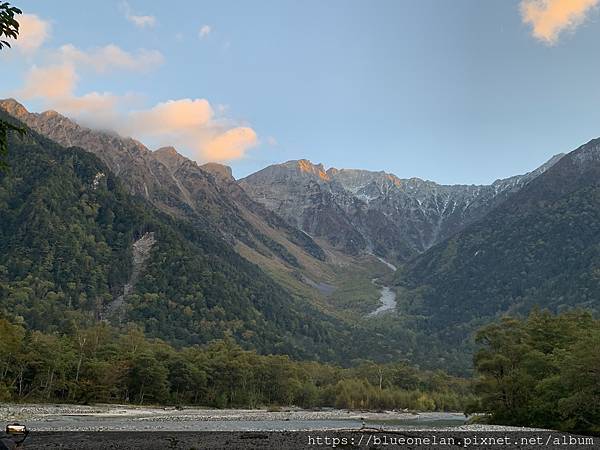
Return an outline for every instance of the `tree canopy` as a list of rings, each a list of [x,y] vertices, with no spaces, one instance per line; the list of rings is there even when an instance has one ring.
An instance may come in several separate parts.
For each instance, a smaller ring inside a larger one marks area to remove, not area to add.
[[[527,319],[506,318],[501,321],[482,328],[477,334],[477,341],[483,346],[474,359],[478,377],[475,384],[476,393],[480,396],[480,404],[472,408],[473,411],[489,413],[492,423],[586,432],[600,432],[600,331],[600,320],[594,319],[589,312],[578,311],[565,313],[555,316],[546,311],[534,310]]]
[[[4,47],[10,48],[10,42],[5,39],[17,39],[19,32],[19,23],[14,16],[22,14],[22,11],[6,2],[0,3],[0,51]],[[8,133],[11,131],[17,132],[22,136],[25,132],[24,128],[16,126],[4,120],[0,119],[0,171],[8,169],[8,164],[5,159],[8,152]]]

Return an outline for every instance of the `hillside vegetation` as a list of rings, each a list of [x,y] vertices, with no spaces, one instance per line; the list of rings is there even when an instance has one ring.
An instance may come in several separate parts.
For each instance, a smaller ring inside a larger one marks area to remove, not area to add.
[[[28,327],[46,332],[64,329],[70,321],[90,323],[102,318],[124,323],[137,321],[151,336],[159,336],[176,344],[204,343],[228,335],[234,336],[240,343],[258,350],[304,356],[319,354],[324,358],[331,357],[328,349],[338,325],[319,312],[295,298],[232,250],[220,237],[169,217],[152,207],[146,202],[127,193],[117,178],[93,155],[77,148],[66,149],[30,131],[24,141],[10,137],[10,171],[0,174],[0,311],[25,322]],[[132,244],[146,232],[153,232],[156,241],[137,283],[117,317],[101,317],[107,308],[122,291],[132,272]]]
[[[366,362],[350,369],[313,362],[292,361],[288,356],[259,355],[254,351],[245,351],[230,338],[215,341],[205,346],[187,347],[177,350],[160,340],[149,340],[136,326],[121,332],[103,323],[85,329],[74,327],[63,333],[48,334],[28,330],[0,318],[0,401],[56,401],[86,403],[93,402],[118,402],[197,405],[219,407],[257,407],[271,405],[298,405],[306,408],[320,406],[359,409],[405,408],[421,410],[461,410],[469,399],[467,382],[438,372],[422,372],[402,363],[382,365]]]
[[[600,308],[600,183],[600,140],[595,140],[570,153],[491,212],[486,217],[404,265],[396,275],[396,284],[399,290],[400,315],[410,321],[412,329],[420,330],[436,338],[438,343],[448,348],[471,347],[470,335],[480,326],[490,322],[505,314],[525,315],[536,306],[559,312],[581,307],[597,312]]]
[[[489,420],[494,423],[585,432],[600,432],[600,320],[594,320],[588,312],[572,312],[555,316],[535,309],[527,319],[506,318],[482,329],[477,333],[477,340],[482,346],[475,358],[475,365],[478,376],[475,385],[475,391],[480,397],[480,402],[472,407],[473,411],[490,413]]]

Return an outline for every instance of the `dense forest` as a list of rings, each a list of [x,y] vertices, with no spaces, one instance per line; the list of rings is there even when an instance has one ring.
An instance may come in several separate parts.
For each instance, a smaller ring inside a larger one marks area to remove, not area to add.
[[[472,398],[468,393],[468,383],[440,372],[420,371],[403,363],[379,365],[367,361],[350,368],[311,362],[294,361],[287,356],[260,355],[253,351],[244,350],[230,338],[214,341],[206,345],[176,349],[159,339],[147,339],[139,328],[132,326],[123,333],[103,322],[83,330],[74,325],[62,333],[49,334],[30,330],[0,318],[0,401],[55,401],[85,403],[100,402],[127,402],[141,404],[199,405],[217,407],[249,407],[298,405],[307,408],[322,406],[357,409],[461,410]]]
[[[150,339],[135,325],[120,330],[103,322],[82,329],[74,323],[61,333],[44,333],[27,329],[23,326],[0,318],[0,400],[21,402],[42,401],[87,403],[108,402],[257,408],[278,406],[323,407],[379,410],[404,409],[424,411],[441,410],[485,414],[477,419],[499,424],[547,428],[581,432],[598,432],[600,421],[600,321],[587,312],[581,311],[553,315],[546,311],[534,310],[527,319],[505,318],[478,331],[476,338],[480,348],[474,359],[476,374],[472,381],[449,376],[443,372],[419,370],[405,363],[376,364],[370,361],[363,361],[349,368],[312,361],[296,361],[284,355],[259,355],[256,351],[244,350],[229,337],[200,346],[176,348],[159,339]]]
[[[482,346],[474,360],[478,376],[475,381],[475,392],[479,397],[479,402],[472,405],[469,410],[489,414],[489,421],[494,423],[584,432],[600,432],[600,320],[594,319],[589,312],[570,312],[554,316],[546,311],[534,310],[527,319],[507,318],[483,328],[477,333],[477,340]]]
[[[325,348],[320,344],[331,339],[326,316],[300,302],[240,256],[209,230],[199,232],[184,222],[174,220],[127,193],[117,178],[93,155],[77,148],[67,149],[30,131],[24,140],[10,136],[10,170],[0,175],[0,309],[16,317],[22,317],[29,327],[45,331],[62,329],[69,311],[83,322],[97,320],[123,291],[132,271],[132,243],[147,232],[155,233],[156,243],[129,301],[109,319],[123,322],[134,321],[143,322],[149,333],[179,343],[199,343],[224,336],[225,331],[261,350],[296,355]]]

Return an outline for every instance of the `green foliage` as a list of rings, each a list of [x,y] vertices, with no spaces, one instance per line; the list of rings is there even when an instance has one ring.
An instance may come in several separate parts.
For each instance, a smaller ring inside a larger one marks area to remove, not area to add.
[[[402,363],[379,365],[369,362],[355,368],[347,369],[315,362],[299,362],[280,355],[260,355],[253,351],[244,350],[231,339],[217,340],[206,345],[176,349],[160,340],[146,338],[139,328],[132,326],[124,333],[102,322],[87,328],[74,328],[68,333],[46,334],[29,330],[0,317],[0,395],[4,401],[42,401],[87,403],[94,402],[127,402],[141,404],[182,404],[224,407],[301,406],[307,408],[327,406],[355,409],[405,408],[419,410],[460,410],[468,397],[468,382],[439,373],[419,371]]]
[[[5,121],[0,120],[0,171],[4,171],[8,170],[9,166],[5,159],[8,153],[8,136],[9,132],[13,132],[17,133],[20,137],[24,137],[26,132],[25,128],[17,126]]]
[[[0,5],[0,50],[5,46],[10,48],[10,43],[2,38],[8,38],[17,39],[19,32],[19,24],[14,16],[22,14],[22,11],[6,2],[2,2]]]
[[[494,423],[585,432],[600,432],[600,320],[594,320],[589,313],[573,312],[553,316],[548,312],[534,310],[526,320],[507,318],[498,323],[486,326],[477,333],[477,340],[483,347],[475,356],[475,367],[479,377],[475,385],[476,391],[480,396],[480,404],[472,407],[472,411],[487,412]]]
[[[0,50],[5,46],[10,48],[10,43],[2,38],[8,38],[17,39],[19,32],[19,24],[14,16],[22,14],[22,11],[6,2],[0,3]],[[5,159],[8,152],[8,133],[11,131],[16,132],[23,136],[26,130],[22,127],[16,126],[4,120],[0,120],[0,172],[8,169],[8,165]]]

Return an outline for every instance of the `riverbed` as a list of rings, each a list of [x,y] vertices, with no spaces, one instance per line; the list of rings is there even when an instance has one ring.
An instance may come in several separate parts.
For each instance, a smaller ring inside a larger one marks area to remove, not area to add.
[[[429,412],[413,413],[398,411],[369,412],[328,409],[310,411],[292,408],[280,411],[227,409],[223,410],[188,408],[183,409],[142,407],[111,405],[83,406],[77,405],[1,405],[0,410],[0,420],[4,422],[18,421],[25,424],[34,431],[230,431],[313,430],[335,430],[360,429],[364,427],[395,430],[400,429],[438,429],[465,425],[466,418],[462,413],[442,412]]]
[[[380,278],[373,278],[371,281],[374,285],[380,288],[380,296],[379,298],[380,306],[376,309],[365,316],[368,317],[373,317],[377,316],[386,312],[395,310],[397,304],[396,299],[396,293],[389,287],[380,285]],[[391,271],[395,272],[397,269],[397,267],[384,259],[380,257],[376,256],[377,259],[388,267]]]
[[[366,317],[374,317],[386,312],[395,310],[397,304],[396,301],[396,293],[390,288],[386,286],[381,286],[379,301],[381,304],[377,309],[369,313]],[[373,279],[372,282],[378,286],[377,279]]]

